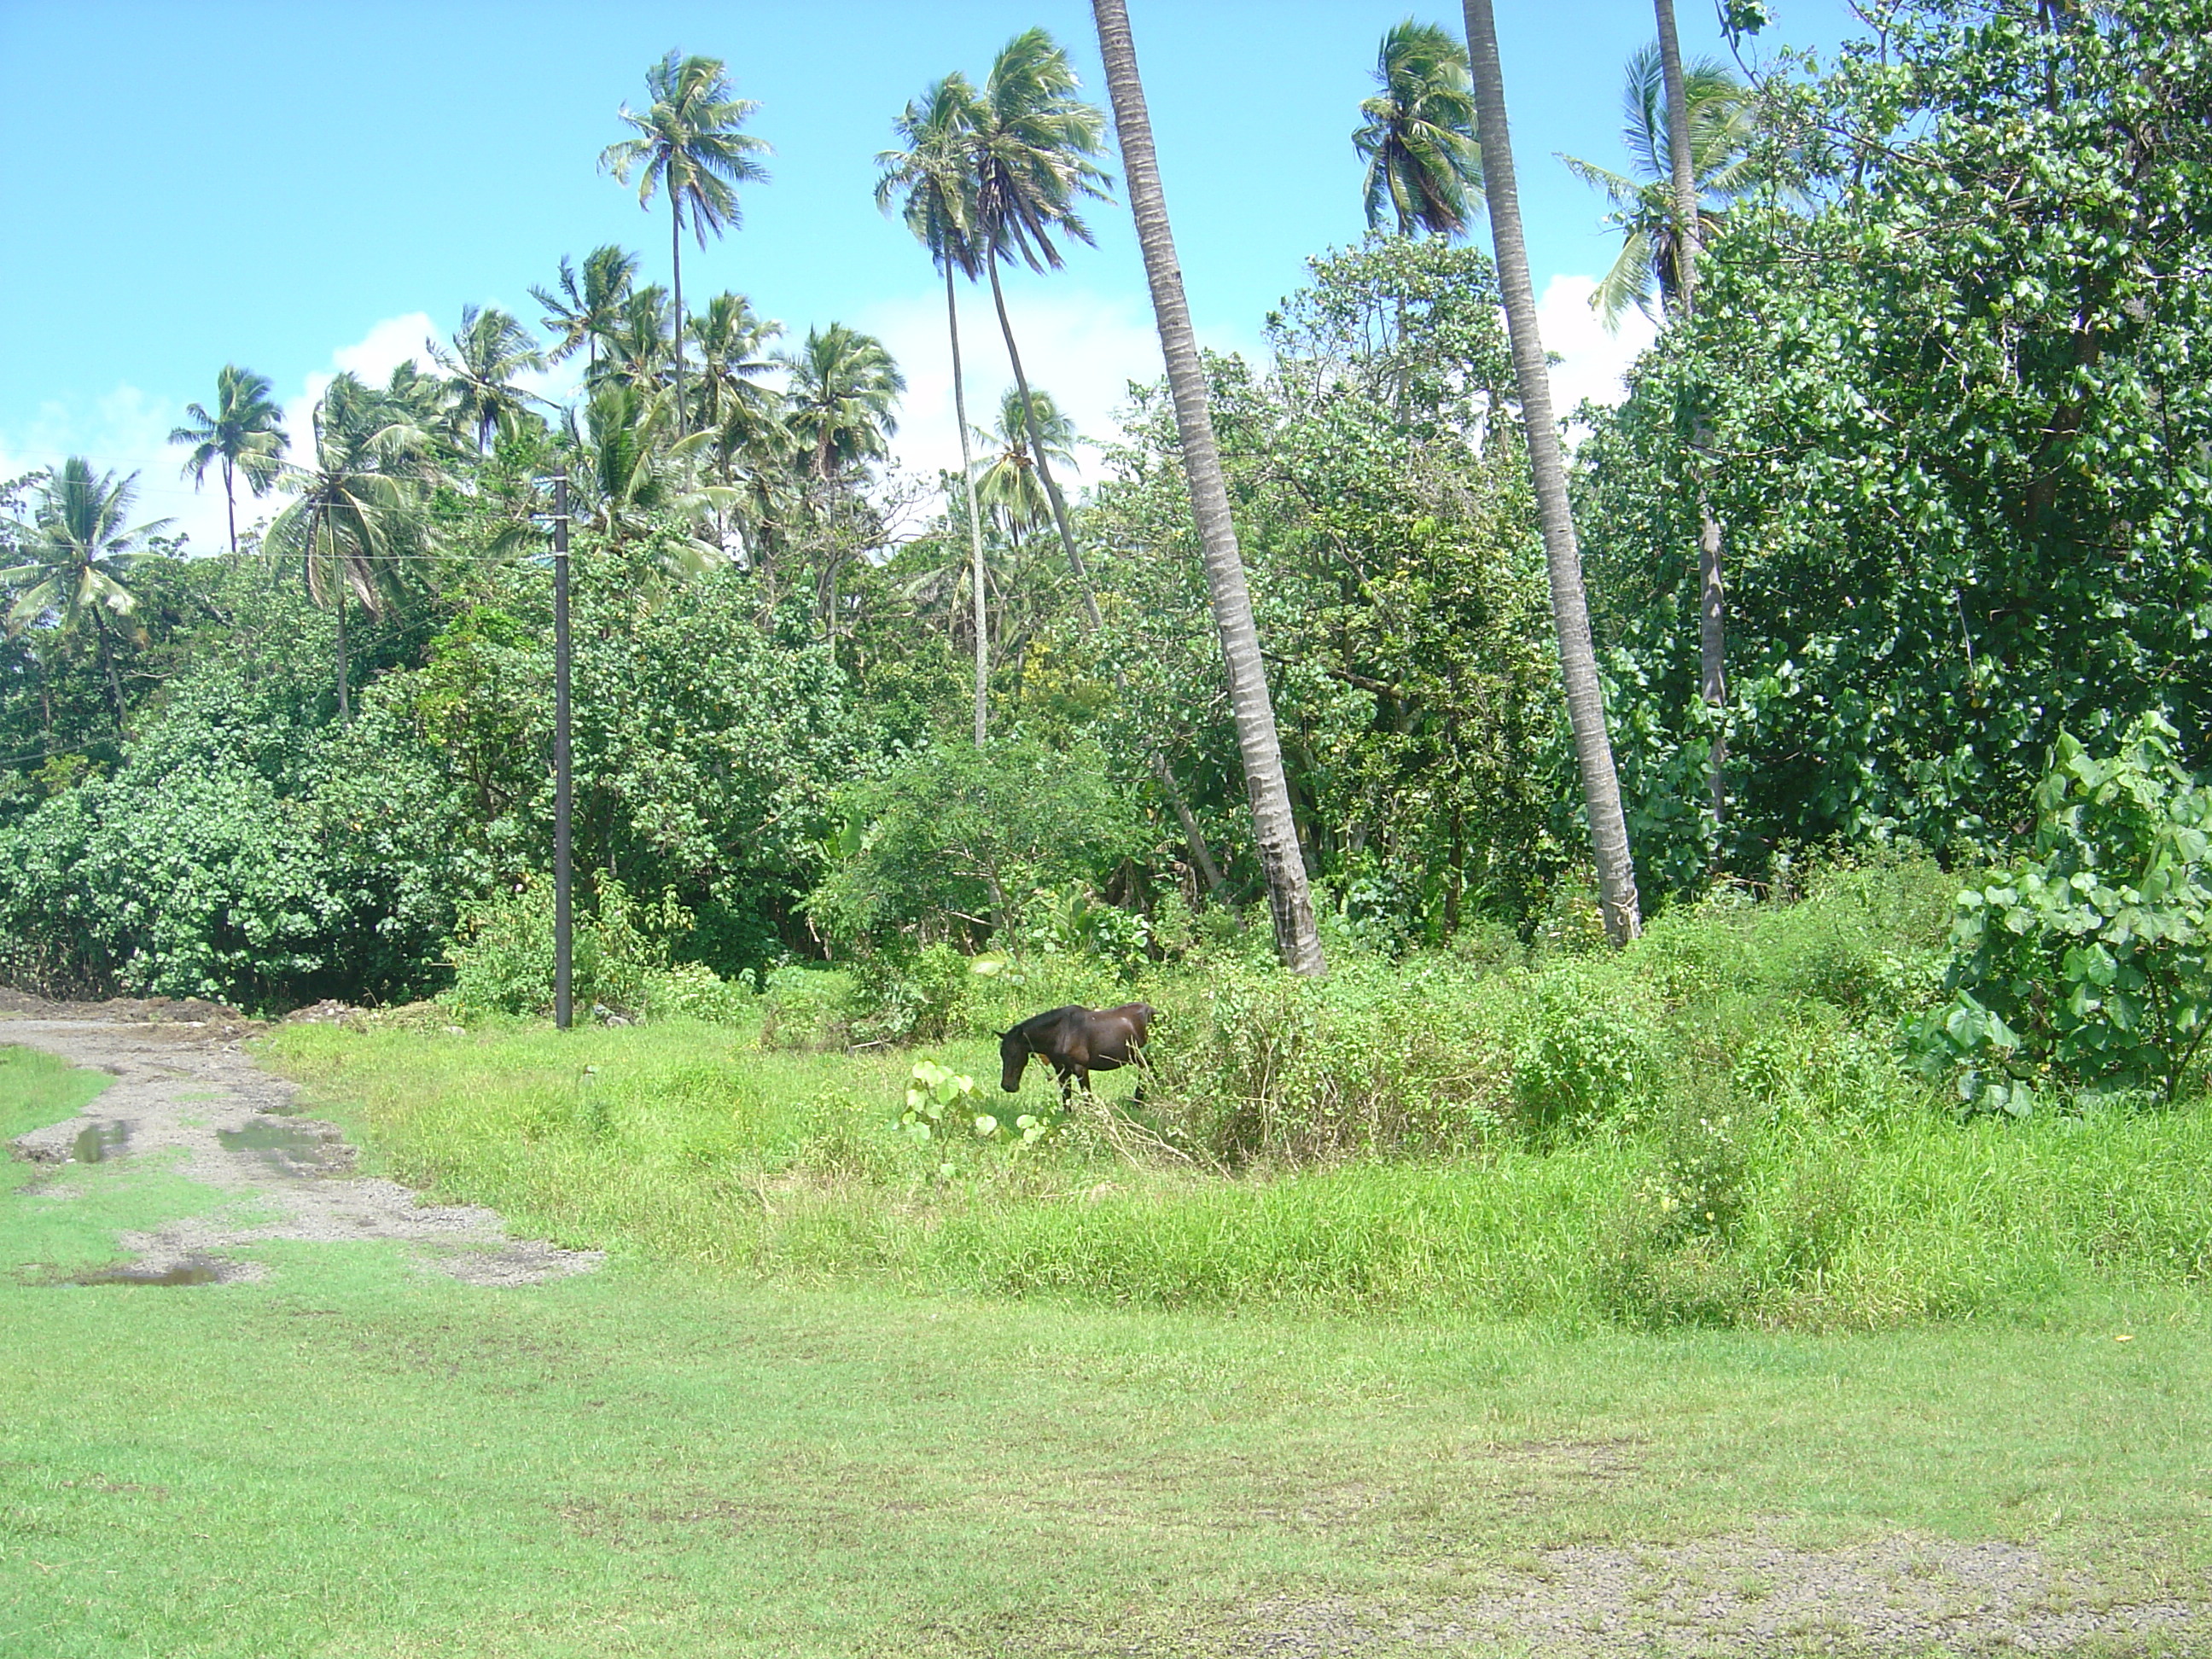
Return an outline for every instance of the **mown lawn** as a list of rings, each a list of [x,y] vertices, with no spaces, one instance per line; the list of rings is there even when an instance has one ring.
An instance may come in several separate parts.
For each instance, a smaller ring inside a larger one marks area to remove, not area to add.
[[[472,1289],[424,1273],[390,1247],[270,1248],[266,1281],[180,1289],[60,1286],[0,1275],[0,1655],[637,1655],[1320,1651],[1297,1632],[1358,1625],[1371,1653],[1435,1645],[1422,1632],[1485,1589],[1545,1568],[1553,1546],[1751,1536],[1814,1551],[1895,1536],[2025,1542],[2123,1601],[2203,1592],[2212,1562],[2212,1351],[2199,1298],[2152,1291],[2050,1302],[2033,1316],[1850,1335],[1569,1331],[1540,1322],[1433,1322],[1131,1310],[770,1278],[623,1253],[600,1274],[527,1291]],[[142,1224],[180,1201],[179,1182],[124,1161],[65,1176],[111,1227]],[[82,1079],[20,1056],[0,1066],[0,1114],[15,1133],[82,1100]],[[0,1255],[18,1269],[46,1236],[52,1196],[0,1198]]]

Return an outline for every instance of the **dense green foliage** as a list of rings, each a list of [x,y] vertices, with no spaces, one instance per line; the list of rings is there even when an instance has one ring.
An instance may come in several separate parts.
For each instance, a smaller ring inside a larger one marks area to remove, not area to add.
[[[1707,740],[1695,693],[1694,507],[1682,483],[1698,423],[1710,433],[1705,479],[1729,545],[1729,793],[1737,810],[1718,850],[1730,865],[1756,872],[1778,846],[1904,833],[1955,859],[1981,858],[2033,829],[2033,786],[2062,729],[2104,745],[2142,712],[2164,708],[2181,732],[2184,763],[2200,766],[2212,684],[2204,679],[2212,376],[2201,345],[2212,320],[2203,272],[2212,252],[2212,15],[2200,1],[2079,7],[1937,0],[1888,9],[1881,43],[1852,43],[1827,76],[1777,79],[1764,90],[1767,198],[1739,202],[1707,250],[1695,322],[1671,329],[1583,453],[1593,573],[1617,642],[1618,726],[1639,861],[1678,890],[1703,878],[1710,828],[1692,808]]]

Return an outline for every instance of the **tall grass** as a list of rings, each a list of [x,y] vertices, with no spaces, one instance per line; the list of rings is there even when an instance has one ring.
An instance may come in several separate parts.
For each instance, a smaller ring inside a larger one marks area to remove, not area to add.
[[[2212,1110],[2197,1102],[2168,1112],[1960,1124],[1896,1052],[1896,1022],[1933,994],[1949,882],[1923,866],[1835,872],[1791,907],[1723,902],[1662,919],[1632,952],[1498,963],[1348,963],[1319,986],[1224,960],[1145,987],[1164,1012],[1154,1103],[1131,1109],[1127,1074],[1100,1082],[1116,1109],[1083,1112],[1039,1149],[914,1141],[894,1128],[911,1051],[802,1052],[756,1027],[685,1023],[565,1034],[517,1025],[456,1035],[292,1027],[273,1040],[275,1059],[360,1125],[385,1169],[447,1195],[498,1206],[521,1228],[724,1271],[880,1279],[996,1296],[1054,1296],[1159,1306],[1267,1307],[1634,1322],[1864,1327],[2021,1310],[2102,1285],[2193,1285],[2212,1273]],[[929,1049],[997,1097],[995,1048],[973,1034]],[[953,1029],[987,1032],[1023,989],[993,985]]]

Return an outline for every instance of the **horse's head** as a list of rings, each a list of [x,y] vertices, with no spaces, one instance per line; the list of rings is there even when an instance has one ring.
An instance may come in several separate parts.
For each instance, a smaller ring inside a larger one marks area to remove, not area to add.
[[[1002,1091],[1010,1093],[1018,1092],[1030,1053],[1028,1044],[1014,1030],[1000,1035],[1000,1045],[1002,1060]]]

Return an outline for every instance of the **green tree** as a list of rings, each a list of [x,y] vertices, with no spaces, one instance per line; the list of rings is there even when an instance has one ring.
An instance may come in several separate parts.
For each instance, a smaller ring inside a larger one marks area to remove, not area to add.
[[[641,113],[623,105],[618,113],[638,134],[607,146],[599,164],[626,185],[633,171],[640,173],[640,207],[649,208],[654,195],[665,189],[671,207],[677,427],[680,436],[689,430],[684,380],[684,321],[679,240],[687,213],[702,250],[708,234],[742,224],[737,184],[765,182],[768,175],[758,158],[770,152],[766,142],[740,129],[758,107],[756,101],[732,98],[725,65],[720,60],[700,56],[680,58],[673,49],[646,76],[653,102]]]
[[[1077,206],[1084,199],[1106,199],[1109,177],[1091,159],[1103,151],[1104,118],[1099,109],[1076,96],[1081,84],[1064,50],[1041,27],[1016,35],[996,56],[978,100],[971,142],[973,212],[996,311],[1023,409],[1031,410],[1030,389],[1006,309],[999,267],[1018,259],[1038,272],[1063,269],[1060,238],[1092,240]],[[1066,508],[1034,426],[1030,442],[1066,558],[1084,591],[1085,610],[1094,629],[1101,624],[1085,565],[1069,526]]]
[[[298,561],[307,592],[336,610],[336,684],[341,722],[352,719],[346,636],[346,606],[350,594],[373,616],[398,593],[407,558],[427,551],[426,474],[435,441],[419,406],[381,394],[348,372],[335,378],[313,411],[313,462],[289,466],[283,483],[296,497],[271,523],[263,545],[271,562]]]
[[[905,386],[905,378],[880,340],[836,322],[811,330],[800,347],[780,358],[790,374],[787,422],[806,447],[811,475],[823,484],[835,483],[866,462],[888,457],[888,438],[897,431],[894,410]]]
[[[1723,204],[1743,194],[1758,181],[1753,161],[1753,132],[1741,83],[1719,63],[1705,59],[1684,68],[1676,40],[1671,0],[1657,0],[1660,40],[1632,57],[1627,69],[1623,138],[1642,182],[1566,157],[1570,168],[1605,191],[1614,203],[1613,222],[1622,232],[1622,250],[1591,297],[1593,305],[1612,329],[1632,302],[1649,310],[1656,289],[1662,317],[1694,315],[1698,260],[1702,244],[1720,226]],[[1687,480],[1697,511],[1699,582],[1700,696],[1711,713],[1707,783],[1717,848],[1725,810],[1725,604],[1722,531],[1700,477]]]
[[[761,382],[779,366],[766,348],[783,333],[782,324],[757,315],[744,295],[726,292],[714,296],[690,325],[691,337],[699,352],[699,370],[696,404],[704,428],[743,428],[745,421],[774,419],[781,400],[774,388]]]
[[[670,568],[696,574],[728,562],[720,543],[703,533],[719,511],[736,502],[737,492],[723,486],[697,483],[690,463],[712,441],[706,432],[675,438],[673,392],[646,392],[631,385],[604,386],[590,396],[580,424],[571,415],[568,439],[581,462],[570,474],[580,518],[617,546],[649,540]]]
[[[1040,389],[1030,392],[1030,410],[1024,411],[1018,390],[1008,387],[1002,398],[999,418],[994,428],[976,433],[997,452],[974,472],[974,494],[980,507],[995,514],[1009,542],[1018,543],[1050,517],[1050,505],[1041,484],[1030,447],[1034,430],[1049,461],[1073,466],[1076,433],[1072,421],[1060,411],[1048,393]]]
[[[2212,597],[2212,489],[2203,461],[2212,439],[2212,371],[2197,345],[2212,329],[2212,295],[2196,277],[2212,254],[2212,139],[2198,113],[2212,96],[2212,68],[2200,51],[2212,8],[2129,3],[2088,10],[1901,6],[1881,41],[1850,45],[1829,75],[1770,86],[1759,112],[1771,182],[1731,209],[1701,268],[1696,315],[1668,329],[1582,454],[1595,579],[1620,638],[1625,766],[1639,811],[1638,846],[1656,868],[1691,866],[1689,832],[1668,805],[1692,793],[1705,742],[1692,659],[1680,649],[1692,605],[1679,550],[1694,532],[1681,480],[1700,457],[1686,409],[1708,418],[1712,507],[1731,532],[1729,862],[1756,872],[1777,846],[1905,834],[1961,861],[2004,855],[2033,821],[2039,767],[2063,730],[2106,751],[2133,717],[2164,707],[2200,764],[2212,693],[2200,635]]]
[[[521,374],[544,369],[546,361],[519,320],[499,308],[465,305],[460,325],[447,346],[426,339],[426,349],[448,380],[449,418],[457,432],[470,435],[480,453],[488,452],[495,432],[512,431],[538,399],[513,384]]]
[[[931,84],[893,123],[903,147],[879,152],[876,200],[884,212],[903,193],[903,218],[944,276],[956,415],[962,450],[962,477],[972,478],[975,471],[967,416],[955,275],[978,279],[987,253],[977,240],[972,138],[980,114],[978,96],[971,83],[957,72]],[[969,534],[975,647],[974,733],[979,749],[988,739],[988,635],[986,611],[984,554],[979,506],[972,489],[960,491]]]
[[[1135,216],[1174,399],[1183,463],[1205,555],[1206,577],[1229,681],[1260,859],[1265,874],[1279,954],[1293,973],[1318,974],[1326,970],[1287,788],[1273,711],[1210,412],[1206,380],[1184,295],[1125,6],[1121,0],[1093,0],[1093,9]],[[1036,448],[1033,409],[1025,384],[1021,388]]]
[[[548,361],[559,364],[582,349],[587,355],[587,373],[596,367],[600,339],[615,330],[633,288],[639,264],[636,256],[615,245],[602,245],[586,257],[580,273],[564,255],[554,291],[534,286],[528,292],[547,312],[540,325],[557,336]]]
[[[1616,326],[1632,307],[1654,311],[1662,321],[1680,309],[1687,246],[1675,230],[1680,216],[1670,158],[1671,109],[1667,99],[1662,53],[1656,45],[1639,49],[1628,61],[1623,98],[1622,141],[1630,158],[1631,172],[1625,174],[1572,156],[1559,158],[1579,177],[1603,192],[1613,205],[1609,222],[1622,237],[1620,250],[1590,299],[1609,329]],[[1747,194],[1760,182],[1755,159],[1756,132],[1744,87],[1731,71],[1715,59],[1699,59],[1682,66],[1699,246],[1719,233],[1729,204]]]
[[[666,372],[673,347],[672,315],[668,290],[654,283],[629,292],[614,309],[611,323],[597,338],[597,353],[586,373],[586,386],[593,392],[609,386],[627,386],[649,394],[668,384]]]
[[[1400,235],[1463,234],[1482,204],[1480,150],[1474,136],[1475,116],[1466,48],[1443,27],[1408,19],[1389,29],[1379,48],[1376,76],[1382,89],[1360,106],[1364,122],[1352,139],[1365,165],[1364,210],[1370,229],[1381,228],[1387,205]]]
[[[50,622],[64,637],[88,623],[99,662],[108,684],[118,732],[126,716],[126,706],[110,635],[116,620],[130,615],[137,602],[125,582],[148,538],[165,528],[169,520],[128,525],[136,497],[136,475],[118,480],[113,473],[98,474],[83,457],[70,457],[60,471],[41,484],[31,521],[9,526],[20,563],[0,572],[0,581],[15,589],[6,623],[11,635],[35,623]]]
[[[187,422],[172,429],[168,442],[191,446],[182,474],[198,487],[210,466],[219,463],[225,491],[230,551],[238,552],[234,479],[241,471],[256,497],[264,494],[276,477],[288,440],[283,428],[283,412],[271,396],[270,380],[234,364],[219,370],[216,407],[212,413],[198,402],[186,405]]]
[[[1543,533],[1561,671],[1608,938],[1620,945],[1641,933],[1640,905],[1589,624],[1581,563],[1550,388],[1548,363],[1540,339],[1519,211],[1502,76],[1490,0],[1465,0],[1464,9],[1475,91],[1486,196],[1538,510]]]

